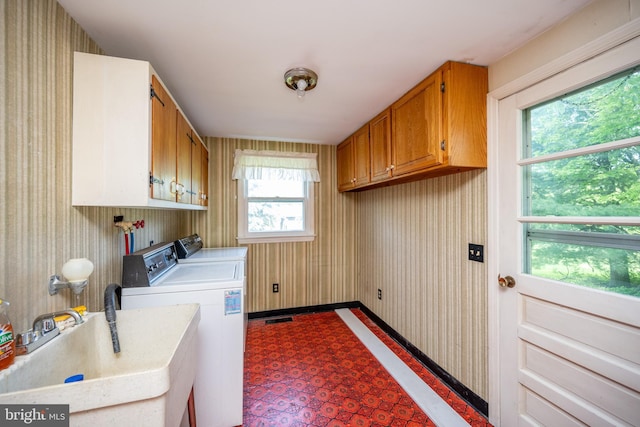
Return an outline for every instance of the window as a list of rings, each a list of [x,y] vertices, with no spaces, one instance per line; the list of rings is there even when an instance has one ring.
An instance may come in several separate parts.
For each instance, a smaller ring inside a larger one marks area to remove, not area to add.
[[[265,151],[237,150],[235,154],[233,178],[238,180],[238,243],[284,242],[289,241],[309,241],[314,239],[314,182],[319,181],[316,154]]]
[[[537,276],[628,295],[640,296],[640,227],[636,226],[640,211],[640,70],[632,69],[581,89],[527,109],[523,111],[524,135],[527,144],[521,161],[525,199],[523,210],[525,248],[524,271]]]

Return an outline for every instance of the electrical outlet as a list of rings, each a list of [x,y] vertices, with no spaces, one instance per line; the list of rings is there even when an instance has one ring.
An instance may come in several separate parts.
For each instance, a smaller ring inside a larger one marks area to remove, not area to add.
[[[380,301],[382,298],[382,291],[383,290],[379,289],[377,291],[377,296]]]
[[[278,293],[279,291],[279,284],[277,283],[273,283],[272,286],[272,292],[274,293]]]
[[[469,260],[483,263],[484,261],[484,249],[483,245],[473,244],[469,243],[468,247],[469,255],[468,253],[468,258]]]

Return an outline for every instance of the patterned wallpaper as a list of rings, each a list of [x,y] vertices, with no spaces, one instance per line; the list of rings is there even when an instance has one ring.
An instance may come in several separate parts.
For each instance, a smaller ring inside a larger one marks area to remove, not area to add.
[[[465,385],[487,399],[487,315],[485,265],[466,261],[467,242],[486,244],[486,174],[482,170],[357,193],[336,192],[335,146],[205,137],[210,153],[210,206],[208,212],[184,212],[71,206],[71,179],[72,79],[73,51],[103,53],[54,0],[6,0],[0,3],[0,42],[4,53],[1,58],[0,114],[2,122],[0,134],[0,189],[4,192],[0,204],[0,236],[0,297],[11,301],[11,316],[17,330],[26,330],[38,314],[85,303],[91,311],[103,310],[103,291],[107,284],[120,281],[123,250],[123,234],[113,227],[113,215],[123,215],[129,220],[145,219],[145,228],[136,234],[138,249],[152,241],[167,241],[197,231],[208,246],[236,246],[236,183],[230,179],[234,149],[241,148],[317,152],[322,182],[315,184],[317,238],[313,242],[249,245],[248,276],[248,311],[258,311],[359,300]],[[77,300],[68,290],[51,297],[46,290],[50,274],[59,273],[66,259],[83,256],[93,260],[96,268],[84,293]],[[280,293],[271,293],[271,283],[280,282]],[[377,300],[377,288],[383,289],[383,300]]]
[[[485,400],[488,393],[487,366],[487,293],[486,264],[469,261],[467,255],[468,243],[487,244],[486,170],[467,172],[359,193],[357,199],[357,283],[359,300],[444,369]],[[377,299],[377,289],[382,289],[382,300]]]
[[[236,201],[237,181],[230,180],[235,149],[313,152],[318,154],[318,164],[321,181],[314,184],[316,239],[310,242],[248,244],[248,290],[247,303],[249,312],[315,305],[356,300],[355,279],[355,195],[342,195],[337,192],[335,146],[225,138],[204,138],[210,152],[210,202],[208,216],[193,220],[194,228],[202,237],[207,246],[237,246],[237,206]],[[280,283],[280,293],[272,293],[272,283]]]
[[[71,206],[72,88],[73,52],[77,50],[94,53],[102,53],[100,49],[72,19],[55,0],[5,0],[0,3],[0,31],[1,55],[0,115],[2,122],[0,137],[0,189],[2,193],[0,231],[0,297],[11,302],[10,315],[16,331],[25,331],[37,315],[82,304],[92,311],[103,310],[103,290],[110,283],[120,283],[124,244],[122,232],[113,226],[113,215],[124,215],[125,220],[145,219],[145,227],[136,233],[137,250],[149,244],[177,238],[191,231],[191,215],[184,212]],[[59,274],[67,259],[87,256],[94,263],[95,269],[84,292],[77,298],[67,289],[53,296],[48,295],[49,275]],[[118,173],[118,165],[114,165],[114,173]]]

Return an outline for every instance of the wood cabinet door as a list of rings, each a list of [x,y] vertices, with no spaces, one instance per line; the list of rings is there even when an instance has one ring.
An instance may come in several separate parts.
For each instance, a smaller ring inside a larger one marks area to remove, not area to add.
[[[336,153],[337,170],[338,190],[341,191],[346,191],[353,188],[355,184],[354,159],[353,140],[351,137],[338,145]]]
[[[371,182],[375,182],[384,180],[392,176],[391,149],[391,128],[390,109],[387,109],[370,121],[369,128],[370,137],[369,141],[370,145],[370,168]]]
[[[439,69],[393,104],[391,108],[393,148],[392,152],[393,176],[424,170],[440,164],[443,156],[439,145],[443,139],[443,112],[441,86],[442,82],[442,73]]]
[[[157,199],[175,201],[176,197],[171,188],[171,183],[176,177],[176,106],[168,93],[156,77],[152,75],[152,87],[156,95],[151,99],[152,105],[152,129],[151,190],[151,197]]]
[[[182,203],[192,203],[191,199],[192,183],[192,150],[193,140],[191,127],[180,111],[176,109],[177,121],[177,134],[176,138],[177,142],[177,161],[176,182],[173,186],[176,196],[176,201]]]
[[[209,153],[204,145],[205,144],[200,144],[201,158],[201,178],[199,196],[200,202],[199,204],[203,206],[208,206],[209,194],[208,195],[209,183]]]
[[[202,192],[202,157],[203,145],[200,139],[195,132],[192,131],[192,138],[193,140],[191,146],[191,182],[192,182],[190,194],[190,204],[202,205],[201,190]]]
[[[352,136],[353,144],[354,167],[353,168],[355,181],[354,183],[355,187],[370,183],[370,157],[369,134],[369,125],[367,124],[360,129]]]

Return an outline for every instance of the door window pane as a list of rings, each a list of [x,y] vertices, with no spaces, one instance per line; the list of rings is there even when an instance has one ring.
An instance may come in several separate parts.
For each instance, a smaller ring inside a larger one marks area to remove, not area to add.
[[[526,166],[527,179],[529,183],[530,200],[529,215],[540,216],[554,215],[559,216],[640,216],[640,146],[625,148],[538,163]]]
[[[619,224],[637,224],[640,212],[640,71],[633,69],[574,92],[532,107],[523,111],[525,149],[522,169],[524,202],[522,212],[525,217],[534,217],[523,226],[525,247],[524,272],[537,276],[629,295],[640,296],[640,227]],[[561,223],[561,217],[571,217],[572,224]]]
[[[526,157],[533,157],[575,149],[640,136],[640,70],[633,69],[603,81],[525,110],[526,129],[528,133],[528,140]]]
[[[628,295],[640,296],[640,227],[627,226],[568,224],[527,224],[526,240],[529,265],[526,269],[528,273],[537,276]]]

